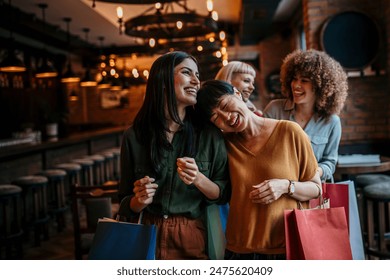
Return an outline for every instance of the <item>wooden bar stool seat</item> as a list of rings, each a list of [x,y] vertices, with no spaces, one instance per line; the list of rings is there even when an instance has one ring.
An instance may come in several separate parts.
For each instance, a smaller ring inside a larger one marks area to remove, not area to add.
[[[57,231],[60,232],[65,228],[66,224],[65,217],[65,213],[69,208],[67,202],[65,191],[65,182],[67,174],[66,171],[59,169],[48,169],[41,172],[40,174],[48,178],[48,199],[49,213],[56,219],[57,225]]]
[[[72,161],[75,163],[81,165],[81,183],[79,184],[84,185],[93,185],[93,171],[94,161],[89,159],[83,158],[79,158],[81,159],[76,159]]]
[[[381,182],[364,187],[364,196],[367,208],[366,214],[367,226],[367,239],[366,252],[369,258],[390,259],[390,181]]]
[[[23,255],[23,239],[22,216],[22,188],[15,185],[5,184],[7,185],[0,185],[0,255],[0,259],[22,259]],[[4,253],[3,252],[3,248],[5,248]]]
[[[22,176],[13,181],[12,184],[16,185],[22,188],[22,193],[23,207],[22,213],[23,229],[26,236],[29,237],[29,234],[31,227],[34,231],[34,244],[39,247],[42,235],[45,241],[49,239],[49,224],[50,218],[48,210],[47,192],[48,184],[48,179],[43,176]]]

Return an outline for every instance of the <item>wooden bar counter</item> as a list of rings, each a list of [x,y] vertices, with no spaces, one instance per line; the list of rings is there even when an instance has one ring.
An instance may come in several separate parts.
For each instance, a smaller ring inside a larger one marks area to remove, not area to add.
[[[127,127],[122,126],[120,127],[113,127],[86,131],[69,134],[68,136],[52,140],[45,140],[38,143],[24,144],[2,147],[0,149],[0,183],[9,183],[17,177],[31,175],[35,174],[45,169],[50,168],[56,164],[68,162],[76,158],[96,153],[102,150],[120,146],[122,136],[124,131]]]

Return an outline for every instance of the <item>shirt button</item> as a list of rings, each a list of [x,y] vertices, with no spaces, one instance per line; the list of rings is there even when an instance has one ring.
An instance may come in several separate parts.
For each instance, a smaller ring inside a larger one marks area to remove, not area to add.
[[[168,215],[163,215],[164,220],[165,219],[168,219]]]

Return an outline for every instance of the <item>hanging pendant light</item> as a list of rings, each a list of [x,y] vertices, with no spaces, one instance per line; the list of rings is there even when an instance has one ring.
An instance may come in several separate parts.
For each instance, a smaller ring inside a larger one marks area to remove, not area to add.
[[[69,83],[80,82],[80,77],[79,77],[73,72],[70,61],[70,58],[68,58],[67,70],[66,71],[63,75],[61,79],[61,82],[64,83]]]
[[[54,67],[49,61],[47,57],[46,49],[46,45],[44,45],[44,51],[45,53],[42,59],[42,63],[41,64],[37,69],[37,71],[35,75],[36,78],[48,78],[55,77],[59,74],[58,73]],[[45,9],[49,6],[45,3],[41,3],[37,5],[42,9],[42,17],[44,26],[46,25],[45,16]]]
[[[69,101],[78,101],[79,99],[79,98],[75,90],[72,90],[69,96]]]
[[[102,76],[102,78],[97,85],[98,88],[101,89],[106,89],[111,87],[111,84],[108,79],[107,76]]]
[[[91,72],[89,67],[88,66],[85,72],[84,78],[81,80],[80,85],[82,87],[93,87],[97,86],[97,81],[92,77]],[[89,28],[83,28],[83,32],[85,33],[85,39],[87,43],[88,41],[88,34],[90,30]]]
[[[47,78],[56,77],[58,74],[56,70],[53,65],[49,62],[46,56],[44,57],[43,57],[41,65],[38,67],[35,76],[37,78]]]
[[[26,71],[26,67],[23,61],[18,58],[15,53],[14,48],[14,41],[12,31],[10,28],[10,34],[8,51],[6,56],[0,63],[0,71],[3,72],[22,72]],[[9,0],[9,4],[11,7],[11,0]]]
[[[96,81],[92,76],[89,68],[87,68],[85,74],[84,78],[81,80],[80,85],[82,87],[93,87],[97,86],[97,82]]]
[[[24,63],[18,58],[13,50],[8,50],[8,53],[4,60],[0,63],[0,71],[5,72],[22,72],[26,71],[26,67]]]
[[[62,74],[61,82],[64,83],[71,83],[78,82],[80,81],[80,77],[79,77],[73,72],[71,63],[70,46],[70,38],[69,25],[71,21],[71,18],[66,18],[62,19],[66,22],[67,28],[67,37],[68,49],[67,68],[63,75]]]

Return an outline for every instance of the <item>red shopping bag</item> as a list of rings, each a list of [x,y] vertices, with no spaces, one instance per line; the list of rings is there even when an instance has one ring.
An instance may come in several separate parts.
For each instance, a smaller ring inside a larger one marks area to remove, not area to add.
[[[286,246],[286,255],[287,259],[296,260],[352,260],[352,255],[348,232],[348,226],[344,210],[341,206],[336,208],[318,209],[306,209],[302,210],[298,209],[284,211]]]
[[[348,224],[349,222],[349,189],[348,191],[349,186],[348,183],[324,183],[322,184],[323,196],[324,200],[329,200],[330,208],[340,207],[344,207],[345,212],[347,219]],[[318,199],[313,199],[309,201],[310,208],[315,208],[319,206],[320,202],[320,198],[316,198]]]

